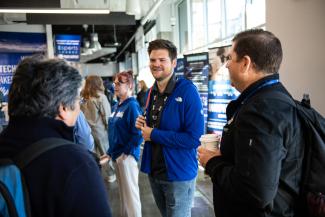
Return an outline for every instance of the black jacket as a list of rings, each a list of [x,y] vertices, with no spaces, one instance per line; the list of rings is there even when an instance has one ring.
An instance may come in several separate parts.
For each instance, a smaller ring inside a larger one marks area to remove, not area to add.
[[[32,161],[22,172],[26,181],[30,196],[32,217],[69,217],[73,216],[84,217],[110,217],[111,215],[108,203],[107,193],[97,164],[91,154],[82,146],[75,144],[56,148],[45,153]],[[0,157],[11,157],[31,144],[44,138],[51,137],[62,138],[73,141],[73,127],[66,126],[62,121],[46,118],[11,118],[8,127],[0,134]]]
[[[244,90],[237,100],[231,102],[227,108],[227,116],[228,122],[224,127],[221,144],[221,150],[222,156],[213,158],[209,160],[206,166],[206,171],[211,177],[213,183],[214,203],[215,212],[216,216],[224,217],[247,216],[251,217],[268,216],[295,216],[295,200],[291,194],[281,185],[279,189],[279,179],[283,180],[284,186],[289,187],[292,191],[299,192],[299,182],[301,178],[301,168],[303,152],[303,139],[301,127],[295,108],[285,99],[280,99],[274,96],[276,91],[289,94],[280,82],[269,84],[279,78],[277,74],[261,79]]]

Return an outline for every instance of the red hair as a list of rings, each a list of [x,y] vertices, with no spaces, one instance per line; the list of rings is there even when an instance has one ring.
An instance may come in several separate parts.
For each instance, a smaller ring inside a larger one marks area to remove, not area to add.
[[[134,85],[133,73],[130,69],[129,71],[124,71],[116,74],[116,77],[115,77],[119,82],[124,83],[128,83],[131,87],[132,90]]]

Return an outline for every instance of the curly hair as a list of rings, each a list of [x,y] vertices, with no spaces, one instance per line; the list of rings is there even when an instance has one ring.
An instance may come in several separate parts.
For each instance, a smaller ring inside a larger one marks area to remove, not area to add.
[[[14,74],[12,84],[9,92],[8,103],[8,111],[10,117],[16,116],[35,117],[44,117],[55,118],[59,113],[59,106],[62,105],[71,109],[74,110],[75,103],[76,99],[79,95],[79,91],[82,82],[82,78],[77,69],[76,69],[63,60],[59,59],[47,59],[39,55],[24,58],[18,65]]]

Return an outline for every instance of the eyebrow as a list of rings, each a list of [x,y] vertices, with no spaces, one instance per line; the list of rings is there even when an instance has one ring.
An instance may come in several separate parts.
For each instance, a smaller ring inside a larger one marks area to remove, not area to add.
[[[167,60],[169,58],[150,58],[149,57],[150,61],[158,60],[162,61],[160,60]]]

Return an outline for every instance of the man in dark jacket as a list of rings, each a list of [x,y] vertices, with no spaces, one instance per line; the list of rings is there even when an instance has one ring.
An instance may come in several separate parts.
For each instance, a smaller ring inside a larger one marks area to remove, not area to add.
[[[32,144],[42,139],[53,137],[73,141],[74,137],[73,131],[80,108],[80,91],[82,78],[76,69],[70,66],[64,60],[46,60],[39,57],[25,58],[17,67],[9,94],[9,114],[10,118],[8,126],[0,135],[0,158],[12,157]],[[84,217],[111,217],[106,190],[97,163],[89,152],[81,146],[72,144],[55,148],[44,153],[34,160],[22,171],[28,188],[31,207],[31,213],[33,217],[69,217],[73,216]]]
[[[278,71],[282,60],[282,50],[280,41],[271,32],[257,29],[242,32],[236,35],[233,40],[233,44],[228,59],[227,66],[232,84],[241,94],[238,98],[229,104],[226,111],[228,121],[223,130],[220,150],[215,152],[199,147],[199,161],[206,169],[206,173],[212,177],[215,215],[222,217],[245,216],[255,217],[264,216],[297,216],[296,205],[293,192],[298,193],[302,167],[303,145],[302,127],[298,119],[296,109],[289,103],[285,94],[290,95],[279,81]]]

